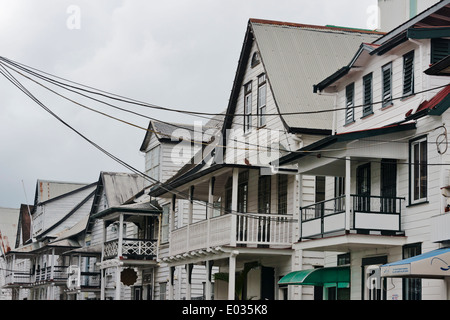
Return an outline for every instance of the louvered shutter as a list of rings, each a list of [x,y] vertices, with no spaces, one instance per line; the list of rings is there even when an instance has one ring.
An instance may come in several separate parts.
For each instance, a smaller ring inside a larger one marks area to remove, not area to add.
[[[413,65],[414,59],[414,52],[412,51],[404,56],[404,60],[403,87],[403,95],[406,95],[411,94],[415,91],[413,90],[414,84],[414,69]]]
[[[433,64],[441,60],[450,54],[450,39],[432,39],[431,46],[431,64]]]
[[[346,114],[345,123],[349,123],[354,121],[354,82],[346,87]]]

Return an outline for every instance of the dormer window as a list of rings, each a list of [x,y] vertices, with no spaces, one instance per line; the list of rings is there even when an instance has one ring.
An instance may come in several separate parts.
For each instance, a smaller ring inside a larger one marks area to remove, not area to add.
[[[251,62],[251,66],[252,68],[256,66],[260,63],[260,57],[258,52],[255,52],[252,57]]]

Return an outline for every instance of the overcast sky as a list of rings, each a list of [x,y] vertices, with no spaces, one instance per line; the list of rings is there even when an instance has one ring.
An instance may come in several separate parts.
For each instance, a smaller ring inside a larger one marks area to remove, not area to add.
[[[46,72],[106,91],[165,107],[220,113],[227,105],[249,17],[310,24],[370,28],[374,27],[373,9],[378,0],[167,0],[161,1],[145,0],[92,0],[88,1],[38,0],[0,0],[0,55]],[[21,203],[33,203],[37,179],[91,183],[97,181],[100,171],[130,172],[103,154],[60,123],[0,75],[0,207],[19,207]],[[34,95],[68,123],[111,153],[140,170],[144,171],[144,156],[139,150],[146,131],[85,110],[50,93],[19,76],[15,75]],[[203,120],[170,112],[127,106],[132,109],[158,119],[183,123]],[[103,108],[102,110],[146,128],[148,124],[147,119]]]

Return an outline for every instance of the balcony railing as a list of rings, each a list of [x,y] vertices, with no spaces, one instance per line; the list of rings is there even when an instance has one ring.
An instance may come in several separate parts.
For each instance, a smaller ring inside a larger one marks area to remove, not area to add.
[[[119,247],[119,242],[117,238],[113,240],[105,242],[104,247],[104,258],[109,259],[117,257],[125,257],[131,259],[153,259],[157,257],[158,249],[156,240],[151,240],[127,238],[123,238],[122,243],[122,249],[120,254],[118,253]]]
[[[327,234],[330,234],[349,229],[358,230],[388,232],[400,232],[401,224],[401,208],[404,198],[361,195],[350,195],[350,207],[348,211],[346,209],[346,195],[323,201],[307,206],[301,208],[301,238],[308,238],[323,237]]]
[[[24,285],[22,286],[30,285],[32,282],[31,272],[7,272],[5,276],[5,284],[9,286],[10,285]]]
[[[266,214],[227,214],[224,215],[194,223],[178,229],[171,232],[170,245],[170,255],[176,255],[190,251],[225,245],[235,246],[240,245],[259,245],[289,247],[292,245],[292,215]]]
[[[34,277],[34,282],[55,281],[66,281],[67,279],[67,266],[54,266],[52,272],[52,267],[40,268],[42,269],[36,270]]]

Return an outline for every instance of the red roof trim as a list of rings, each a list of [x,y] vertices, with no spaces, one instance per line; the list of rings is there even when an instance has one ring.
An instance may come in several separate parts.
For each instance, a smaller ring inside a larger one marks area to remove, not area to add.
[[[328,30],[336,30],[353,32],[360,33],[375,34],[382,35],[387,34],[383,32],[367,30],[363,29],[351,28],[332,26],[324,26],[305,24],[286,22],[272,20],[258,19],[252,18],[248,20],[252,23],[270,24],[273,25],[285,26],[303,28],[310,28]]]
[[[429,100],[426,100],[420,104],[416,111],[416,113],[423,110],[428,109],[432,109],[444,99],[450,92],[450,84],[449,84],[437,93],[434,97]]]

